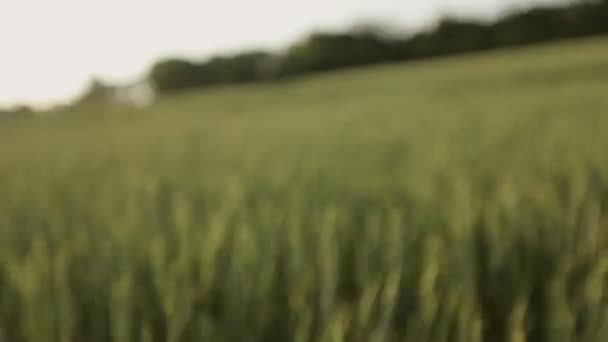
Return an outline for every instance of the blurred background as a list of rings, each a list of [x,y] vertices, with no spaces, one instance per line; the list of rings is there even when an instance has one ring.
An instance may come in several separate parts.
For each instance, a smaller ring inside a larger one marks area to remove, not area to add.
[[[0,0],[0,342],[286,342],[606,342],[608,331],[608,0],[552,1],[510,0],[311,0],[307,1],[65,0]]]
[[[226,1],[213,5],[198,1],[126,1],[82,2],[67,0],[49,2],[4,0],[0,12],[0,37],[2,53],[0,67],[0,105],[5,108],[27,105],[40,109],[89,99],[104,88],[127,88],[147,82],[160,92],[229,83],[255,82],[365,64],[411,60],[568,38],[601,34],[607,31],[606,1],[528,0],[495,0],[369,1],[363,0],[311,1],[303,2],[264,0],[253,3]],[[152,94],[139,87],[137,102],[148,103]]]

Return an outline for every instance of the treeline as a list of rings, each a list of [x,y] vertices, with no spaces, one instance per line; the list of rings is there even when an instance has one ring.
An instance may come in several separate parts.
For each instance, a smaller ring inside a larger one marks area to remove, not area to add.
[[[396,37],[383,34],[379,29],[359,29],[341,33],[316,33],[290,47],[283,54],[273,54],[261,51],[213,58],[199,63],[176,59],[162,61],[153,66],[147,77],[159,93],[224,84],[246,83],[290,77],[315,72],[375,63],[414,60],[460,53],[480,51],[510,46],[517,46],[542,42],[558,39],[580,37],[608,33],[608,0],[578,2],[565,7],[537,8],[509,15],[493,23],[453,19],[443,19],[435,28],[407,37]]]
[[[188,88],[210,86],[225,83],[242,83],[258,81],[264,78],[269,72],[264,69],[266,64],[270,62],[275,56],[264,52],[250,52],[239,54],[234,56],[216,57],[202,63],[196,63],[188,61],[175,59],[163,61],[158,63],[154,66],[149,74],[149,79],[154,85],[156,89],[160,92],[183,89]]]

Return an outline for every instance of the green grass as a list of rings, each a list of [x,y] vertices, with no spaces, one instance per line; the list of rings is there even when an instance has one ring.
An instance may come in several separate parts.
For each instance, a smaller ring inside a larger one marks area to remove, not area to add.
[[[91,108],[59,116],[0,123],[0,342],[191,341],[383,341],[518,342],[605,341],[608,326],[608,39],[593,39],[519,50],[401,65],[389,65],[316,76],[291,82],[193,92],[164,99],[146,111]]]

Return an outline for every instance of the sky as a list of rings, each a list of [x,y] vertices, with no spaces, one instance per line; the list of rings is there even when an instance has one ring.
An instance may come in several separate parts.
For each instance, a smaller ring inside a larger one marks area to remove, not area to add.
[[[127,83],[142,77],[154,62],[161,58],[174,57],[201,59],[216,54],[256,48],[279,49],[316,29],[339,30],[362,21],[386,22],[392,25],[412,30],[429,25],[438,17],[447,13],[476,17],[491,18],[505,11],[558,0],[300,0],[51,0],[0,0],[0,107],[26,104],[42,108],[72,100],[80,94],[94,76],[110,83]]]

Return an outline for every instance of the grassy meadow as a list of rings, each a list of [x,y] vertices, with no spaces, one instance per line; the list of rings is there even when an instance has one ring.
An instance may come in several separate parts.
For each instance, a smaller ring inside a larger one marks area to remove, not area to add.
[[[608,40],[598,38],[529,48],[421,62],[363,68],[256,86],[228,87],[184,93],[163,99],[144,111],[97,106],[33,119],[0,121],[0,342],[95,342],[278,341],[535,342],[606,341],[608,329]]]

